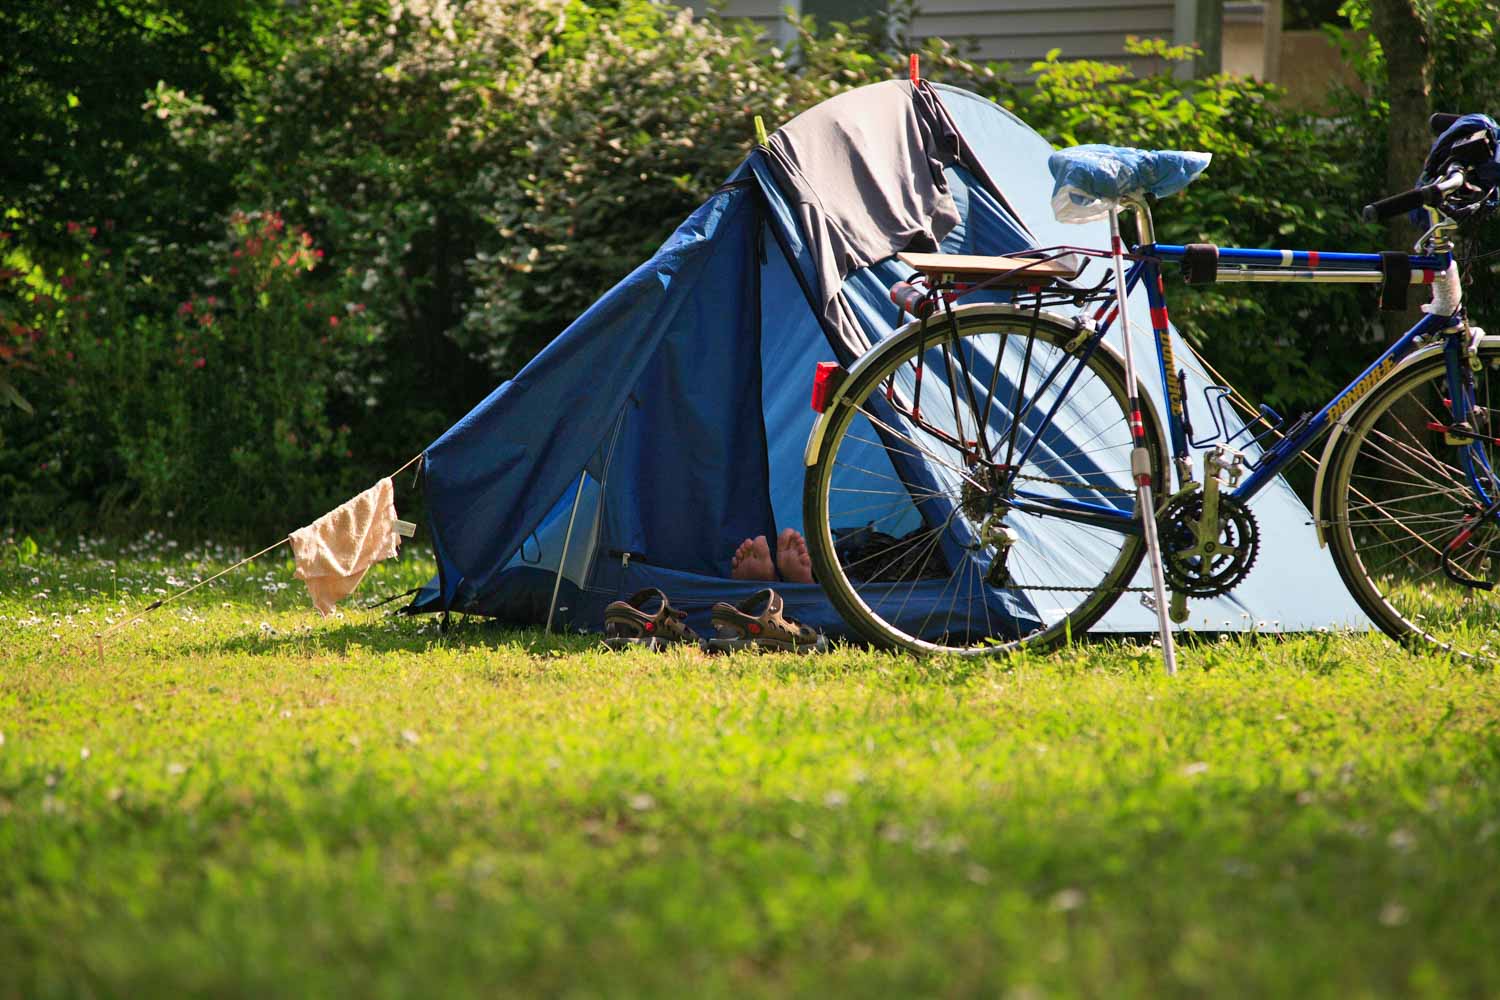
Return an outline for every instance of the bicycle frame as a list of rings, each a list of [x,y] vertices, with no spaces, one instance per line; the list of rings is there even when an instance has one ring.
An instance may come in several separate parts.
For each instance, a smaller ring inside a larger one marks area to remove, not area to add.
[[[1262,452],[1243,481],[1226,493],[1246,503],[1278,476],[1300,454],[1315,443],[1426,339],[1462,326],[1459,316],[1428,315],[1407,330],[1315,413],[1296,422],[1281,438]],[[1161,262],[1182,263],[1190,251],[1182,245],[1156,244],[1148,208],[1132,202],[1143,242],[1132,249],[1126,283],[1128,292],[1145,283],[1156,346],[1156,361],[1166,408],[1166,424],[1179,490],[1192,485],[1186,401],[1176,377]],[[1299,281],[1319,283],[1379,283],[1384,280],[1381,254],[1220,247],[1218,251],[1219,281]],[[1115,506],[1018,490],[1013,495],[1014,510],[1086,522],[1127,534],[1140,532],[1132,511]],[[1119,311],[1112,293],[1094,310],[1094,330],[1076,358],[1063,358],[1057,368],[1079,360],[1079,371],[1112,327]],[[1451,253],[1407,256],[1414,284],[1432,284],[1452,263]],[[1485,486],[1493,481],[1481,453],[1475,469],[1475,447],[1465,448],[1465,469],[1478,496],[1486,505],[1494,500]],[[1461,385],[1464,345],[1450,335],[1445,346],[1450,381]],[[1453,392],[1450,406],[1455,423],[1465,420],[1473,401]],[[1043,419],[1043,427],[1052,421],[1066,396],[1070,380]],[[1015,462],[1023,465],[1040,434]],[[1056,379],[1056,371],[1047,374],[1044,385]],[[1018,423],[1026,416],[1025,410],[1013,419]]]

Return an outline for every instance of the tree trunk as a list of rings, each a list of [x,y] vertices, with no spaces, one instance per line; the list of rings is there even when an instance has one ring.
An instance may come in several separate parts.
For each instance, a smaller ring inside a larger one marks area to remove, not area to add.
[[[1371,28],[1383,51],[1386,65],[1389,112],[1386,154],[1385,189],[1374,196],[1385,197],[1410,189],[1421,172],[1431,142],[1427,122],[1431,112],[1429,101],[1431,77],[1430,50],[1425,23],[1413,0],[1370,0]],[[1388,222],[1387,237],[1392,249],[1408,246],[1412,238],[1410,225],[1403,217]]]
[[[1428,126],[1431,75],[1430,52],[1426,26],[1414,0],[1370,0],[1371,30],[1384,52],[1389,107],[1384,190],[1373,194],[1376,199],[1386,197],[1411,189],[1422,170],[1431,141]],[[1427,297],[1420,285],[1409,290],[1409,308],[1403,312],[1381,312],[1380,319],[1386,342],[1392,342],[1422,318],[1421,306]],[[1405,214],[1387,221],[1385,231],[1386,247],[1393,250],[1410,249],[1416,234]],[[1419,406],[1409,400],[1407,405],[1398,404],[1388,417],[1409,428],[1404,433],[1420,440],[1424,433],[1425,415]]]

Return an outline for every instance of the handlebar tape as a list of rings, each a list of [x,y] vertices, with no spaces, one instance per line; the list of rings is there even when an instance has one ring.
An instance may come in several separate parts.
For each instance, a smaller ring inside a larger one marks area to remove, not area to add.
[[[1363,221],[1373,222],[1387,219],[1404,214],[1425,205],[1438,205],[1443,194],[1435,184],[1412,189],[1365,206],[1362,212]]]

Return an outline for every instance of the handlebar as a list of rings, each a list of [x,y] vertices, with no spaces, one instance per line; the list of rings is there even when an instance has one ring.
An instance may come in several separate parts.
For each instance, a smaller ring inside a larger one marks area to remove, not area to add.
[[[1363,221],[1374,222],[1398,216],[1424,206],[1436,206],[1442,203],[1444,196],[1464,183],[1464,176],[1461,170],[1454,170],[1441,180],[1381,200],[1365,206],[1362,212]]]

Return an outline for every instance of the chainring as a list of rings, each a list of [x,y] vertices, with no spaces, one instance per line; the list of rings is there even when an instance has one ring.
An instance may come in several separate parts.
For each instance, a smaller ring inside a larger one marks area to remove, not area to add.
[[[1218,499],[1219,533],[1212,551],[1202,555],[1190,555],[1197,545],[1195,527],[1203,512],[1203,498],[1200,491],[1172,500],[1158,517],[1164,575],[1169,589],[1190,598],[1207,598],[1221,596],[1230,592],[1248,575],[1258,555],[1259,535],[1256,519],[1244,503],[1231,495],[1222,492]]]

